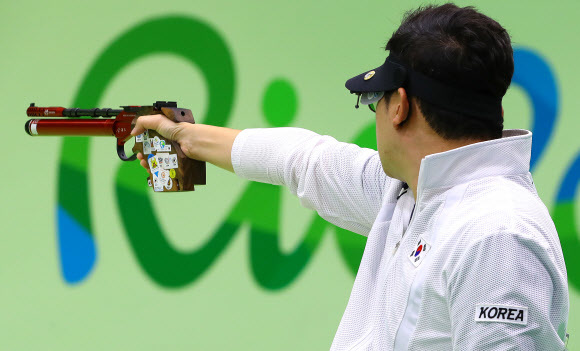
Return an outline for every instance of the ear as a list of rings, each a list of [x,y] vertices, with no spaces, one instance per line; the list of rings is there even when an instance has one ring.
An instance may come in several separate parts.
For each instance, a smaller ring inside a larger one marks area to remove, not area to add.
[[[502,105],[502,117],[504,117],[504,109]]]
[[[396,104],[396,111],[395,115],[393,119],[393,123],[395,126],[399,126],[407,120],[409,113],[409,102],[408,97],[404,88],[398,88],[397,92],[399,96],[399,100]]]

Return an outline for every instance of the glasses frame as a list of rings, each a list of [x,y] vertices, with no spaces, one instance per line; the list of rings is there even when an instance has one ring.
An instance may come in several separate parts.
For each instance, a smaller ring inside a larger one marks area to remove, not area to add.
[[[381,96],[380,97],[377,101],[370,104],[368,104],[369,110],[373,112],[374,113],[376,113],[376,111],[378,104],[383,97],[385,96],[385,91],[381,92]]]
[[[385,94],[385,92],[381,92],[381,95],[378,100],[372,103],[367,105],[368,106],[370,111],[374,113],[376,113],[376,111],[378,104]],[[361,98],[361,94],[357,94],[357,102],[355,106],[355,108],[359,109],[359,102]]]

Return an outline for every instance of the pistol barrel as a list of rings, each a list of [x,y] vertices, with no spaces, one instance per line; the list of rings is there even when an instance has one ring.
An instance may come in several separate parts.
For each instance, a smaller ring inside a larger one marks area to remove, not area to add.
[[[106,136],[115,136],[114,126],[115,120],[111,119],[94,120],[90,119],[31,119],[26,122],[25,127],[26,132],[32,136]]]

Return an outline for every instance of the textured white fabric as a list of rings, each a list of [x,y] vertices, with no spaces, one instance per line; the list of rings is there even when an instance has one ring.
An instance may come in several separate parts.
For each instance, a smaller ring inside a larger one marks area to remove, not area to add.
[[[299,197],[302,205],[316,210],[325,219],[341,227],[369,236],[349,301],[330,350],[563,350],[569,309],[566,271],[557,233],[547,210],[537,195],[529,170],[531,132],[519,130],[505,131],[502,139],[479,143],[426,157],[422,160],[419,177],[417,203],[410,189],[403,190],[403,183],[384,174],[377,152],[297,128],[245,129],[235,140],[232,152],[232,164],[237,175],[248,179],[286,186]],[[503,320],[481,321],[480,305],[505,305]],[[506,321],[509,309],[527,309],[526,324]]]

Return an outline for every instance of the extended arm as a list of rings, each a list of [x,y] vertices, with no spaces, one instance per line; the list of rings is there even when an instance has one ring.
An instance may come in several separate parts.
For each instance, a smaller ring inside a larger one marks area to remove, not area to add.
[[[265,183],[282,185],[299,198],[302,205],[317,211],[321,217],[338,226],[363,235],[368,234],[383,202],[384,195],[388,193],[387,200],[396,202],[396,196],[401,187],[401,182],[392,180],[384,174],[378,154],[375,150],[367,149],[348,143],[340,142],[329,136],[324,136],[301,128],[270,128],[268,129],[246,129],[239,134],[234,143],[232,151],[232,161],[235,173],[244,178]]]
[[[235,173],[246,179],[267,183],[286,186],[292,193],[298,197],[304,206],[315,210],[326,220],[341,227],[364,235],[368,234],[381,206],[385,192],[390,193],[389,199],[394,202],[402,183],[388,178],[383,171],[377,151],[361,148],[354,144],[342,143],[328,136],[322,136],[308,130],[292,128],[249,129],[242,131],[206,125],[181,123],[176,124],[161,116],[141,116],[132,134],[137,135],[147,129],[154,129],[167,138],[177,141],[188,157],[208,162]],[[142,166],[148,166],[140,155]]]

